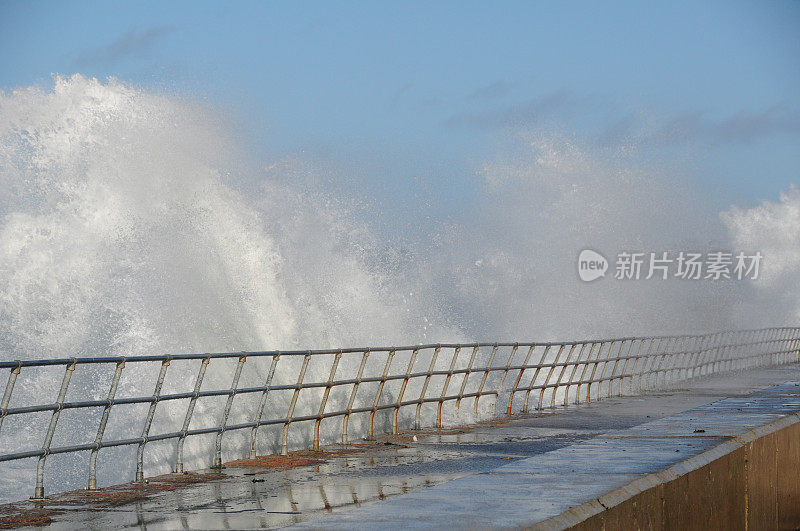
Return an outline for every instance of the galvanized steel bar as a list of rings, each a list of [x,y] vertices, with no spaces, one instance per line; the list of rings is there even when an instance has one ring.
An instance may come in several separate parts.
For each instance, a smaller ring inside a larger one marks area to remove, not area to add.
[[[509,399],[506,414],[511,416],[512,412],[512,407],[513,399],[523,375],[523,374],[528,367],[528,364],[534,349],[533,345],[529,347],[529,348],[525,358],[512,388],[509,394]]]
[[[627,367],[628,363],[631,359],[631,354],[633,346],[639,340],[635,338],[629,341],[628,349],[623,360],[623,364],[620,370],[622,375],[619,380],[618,396],[623,396],[623,385]],[[631,380],[632,382],[632,375]]]
[[[372,411],[370,412],[368,434],[368,439],[374,439],[373,430],[375,412],[377,412],[380,401],[390,366],[395,353],[395,349],[389,352],[378,387],[373,404]]]
[[[42,448],[42,453],[38,460],[35,493],[31,500],[40,500],[45,499],[44,492],[44,468],[46,459],[50,452],[50,447],[55,431],[60,414],[62,408],[58,407],[54,411],[51,418]],[[71,377],[77,365],[73,362],[66,367],[59,392],[56,402],[56,406],[63,404]]]
[[[587,343],[582,343],[581,348],[578,353],[570,375],[566,385],[564,398],[563,405],[567,406],[569,402],[569,390],[573,382],[578,369],[580,366],[581,359]]]
[[[599,364],[602,361],[601,356],[603,348],[606,342],[600,342],[600,345],[597,354],[596,358],[594,360],[592,371],[587,384],[586,402],[588,403],[591,402],[591,385],[595,382],[594,378]],[[611,352],[613,348],[614,341],[610,342],[609,352]],[[600,394],[600,389],[598,385],[598,398]]]
[[[512,366],[512,362],[518,350],[519,344],[514,344],[511,351],[499,382],[495,390],[495,401],[493,407],[492,416],[495,416],[497,411],[497,405],[500,399],[500,394],[502,393],[505,380]]]
[[[474,410],[476,415],[478,414],[479,404],[479,400],[483,393],[484,386],[491,370],[494,359],[498,349],[499,345],[495,344],[491,353],[488,361],[475,398],[474,403]]]
[[[11,370],[9,376],[2,400],[0,403],[0,428],[2,428],[3,421],[6,415],[6,414],[16,380],[21,370],[21,361],[19,364]]]
[[[606,381],[605,376],[607,370],[610,363],[610,360],[614,358],[614,346],[617,341],[610,341],[608,352],[605,359],[600,360],[603,364],[599,377],[597,380],[597,386],[596,399],[599,400],[602,398],[602,384]],[[595,370],[592,374],[591,380],[594,380]],[[598,363],[596,367],[600,364]]]
[[[479,348],[478,346],[474,346],[471,356],[464,374],[462,382],[456,402],[456,407],[458,411],[460,408],[460,404],[464,396],[469,377],[471,373]]]
[[[230,393],[226,401],[220,425],[221,429],[217,434],[215,442],[215,454],[212,468],[222,468],[221,448],[223,436],[226,430],[227,421],[231,410],[232,404],[235,398],[238,384],[244,364],[247,359],[247,353],[243,352],[239,359],[235,370],[230,389]]]
[[[415,361],[419,351],[418,349],[413,349],[411,357],[402,384],[393,414],[392,427],[392,433],[397,435],[398,429],[398,414],[403,402],[403,397],[409,381]],[[466,373],[465,378],[466,380]]]
[[[576,346],[574,343],[570,348],[565,359],[565,363],[562,367],[561,371],[555,383],[551,399],[551,407],[555,407],[555,402],[558,389],[561,383],[563,377],[566,371],[573,351],[575,350]]]
[[[526,413],[529,411],[529,401],[530,395],[535,385],[538,376],[540,372],[545,359],[552,345],[548,344],[545,348],[539,361],[537,364],[536,369],[532,377],[531,382],[527,389],[524,403],[522,411]]]
[[[440,399],[438,403],[437,416],[437,422],[436,424],[438,428],[442,428],[442,410],[443,404],[447,395],[446,393],[454,371],[458,356],[461,350],[461,347],[457,347],[454,351],[449,368],[449,370],[442,388]]]
[[[550,382],[550,379],[554,371],[556,366],[559,362],[560,357],[565,348],[565,344],[561,344],[552,365],[551,364],[550,369],[544,383],[544,386],[541,388],[539,400],[537,409],[542,409],[543,405],[544,394],[547,389]],[[555,393],[555,388],[552,392]]]
[[[368,349],[363,352],[362,358],[353,387],[345,413],[343,417],[342,436],[342,443],[347,445],[348,439],[348,424],[350,415],[350,411],[352,411],[354,403],[366,363],[369,356],[370,350]]]
[[[119,362],[116,367],[107,397],[108,403],[104,408],[96,436],[95,441],[96,446],[92,451],[90,457],[90,472],[87,490],[97,490],[96,477],[96,465],[97,457],[103,437],[114,398],[116,394],[122,371],[125,366],[125,362]]]
[[[580,391],[582,383],[585,381],[587,372],[590,364],[595,347],[599,343],[595,342],[591,342],[590,350],[587,355],[586,363],[583,365],[583,369],[577,386],[576,395],[576,403],[580,402]],[[587,386],[587,402],[589,401],[588,398],[590,389]]]
[[[175,472],[179,474],[184,474],[183,455],[183,447],[193,414],[207,367],[210,361],[209,357],[202,359],[198,374],[195,381],[193,395],[190,399],[184,419],[182,430],[182,434],[178,440],[176,452],[176,463]]]
[[[300,371],[298,376],[295,390],[292,396],[289,408],[283,428],[281,451],[281,455],[288,456],[288,433],[289,427],[293,419],[293,415],[299,394],[301,390],[306,371],[312,355],[310,350],[303,359]]]
[[[432,355],[430,365],[422,387],[417,405],[415,421],[415,429],[419,429],[421,426],[421,408],[424,402],[426,393],[437,359],[439,353],[442,347],[437,346]]]
[[[318,417],[315,422],[313,448],[315,451],[319,451],[320,447],[320,427],[321,421],[324,415],[325,409],[331,388],[332,388],[335,375],[340,360],[342,356],[341,351],[335,355],[326,387],[325,387],[318,414]]]
[[[157,379],[153,395],[154,400],[151,403],[145,421],[140,442],[137,451],[137,464],[136,475],[134,483],[139,484],[146,483],[143,473],[143,457],[144,447],[148,440],[149,433],[161,392],[167,369],[170,364],[170,360],[165,358],[162,362],[158,378]]]
[[[271,385],[276,370],[277,364],[280,358],[280,353],[276,353],[272,358],[265,384],[258,406],[253,418],[254,426],[252,427],[250,439],[250,458],[253,459],[256,457],[256,445],[257,431],[260,426]]]

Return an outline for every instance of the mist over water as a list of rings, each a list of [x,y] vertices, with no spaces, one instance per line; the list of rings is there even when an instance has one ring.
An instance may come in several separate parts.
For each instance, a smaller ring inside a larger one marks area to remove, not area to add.
[[[53,89],[30,87],[0,95],[0,359],[365,346],[466,340],[503,341],[570,339],[796,324],[800,314],[800,193],[793,188],[777,202],[722,213],[710,211],[695,191],[682,187],[623,145],[599,150],[557,134],[533,133],[519,142],[515,155],[485,162],[480,200],[461,221],[445,223],[401,248],[381,239],[348,198],[329,196],[298,178],[291,161],[250,162],[212,111],[176,96],[150,93],[113,80],[103,83],[79,75],[55,78]],[[762,251],[762,278],[757,281],[616,281],[611,270],[604,279],[588,284],[577,278],[577,253],[588,247],[612,260],[618,251]],[[21,383],[15,401],[54,394],[58,374]],[[97,399],[107,392],[107,377],[88,375],[70,391]],[[123,381],[120,394],[152,393],[152,379],[131,377]],[[9,422],[3,426],[5,444],[26,445],[40,434],[22,428],[9,440]],[[148,454],[152,472],[168,471],[171,449]],[[194,370],[172,371],[170,385],[186,390],[194,379]],[[207,465],[205,449],[187,446],[187,468]],[[159,421],[167,425],[182,420],[183,410],[175,409]],[[96,429],[94,419],[71,428],[75,435]],[[123,422],[109,433],[123,433]]]

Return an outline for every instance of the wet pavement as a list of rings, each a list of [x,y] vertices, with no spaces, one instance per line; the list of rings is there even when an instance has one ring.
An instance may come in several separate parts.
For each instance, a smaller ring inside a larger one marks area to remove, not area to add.
[[[230,463],[220,472],[210,471],[153,478],[147,486],[122,485],[94,493],[78,492],[55,495],[45,504],[25,502],[0,507],[0,528],[21,525],[49,525],[50,529],[72,528],[223,529],[271,528],[298,525],[318,528],[387,527],[513,527],[529,525],[622,486],[647,473],[654,472],[709,449],[746,430],[800,410],[800,386],[793,382],[800,380],[800,365],[795,365],[708,377],[684,384],[681,389],[632,397],[616,397],[593,403],[498,420],[464,428],[415,432],[342,447],[326,447],[324,452],[293,452],[290,457],[268,456],[254,462],[247,460]]]

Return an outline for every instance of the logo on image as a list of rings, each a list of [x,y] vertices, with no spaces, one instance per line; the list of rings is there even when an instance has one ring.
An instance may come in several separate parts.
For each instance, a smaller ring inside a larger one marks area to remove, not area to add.
[[[589,282],[605,276],[608,266],[608,262],[604,256],[590,249],[582,250],[578,259],[578,272],[579,276],[582,281]]]

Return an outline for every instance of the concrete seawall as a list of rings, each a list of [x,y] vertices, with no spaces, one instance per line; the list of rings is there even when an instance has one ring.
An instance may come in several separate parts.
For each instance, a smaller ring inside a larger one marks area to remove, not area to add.
[[[569,527],[581,530],[610,529],[797,529],[800,525],[800,415],[794,414],[746,432],[710,450],[664,470],[647,476],[536,525],[533,529],[560,529]]]

